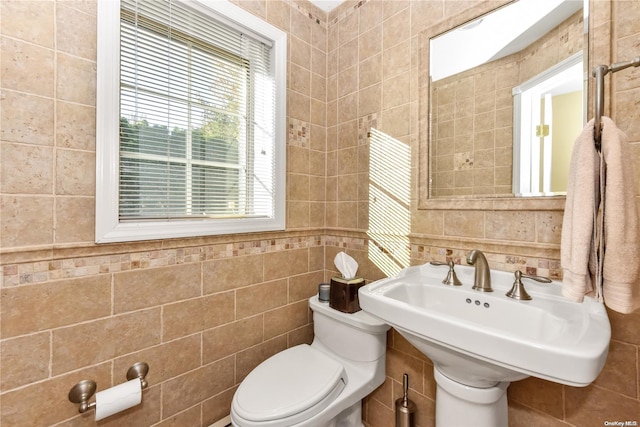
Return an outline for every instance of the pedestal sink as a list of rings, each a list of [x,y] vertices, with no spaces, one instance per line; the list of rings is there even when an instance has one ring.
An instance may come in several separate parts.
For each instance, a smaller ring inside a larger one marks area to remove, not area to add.
[[[533,300],[520,302],[505,295],[514,282],[514,273],[491,270],[492,292],[480,292],[472,290],[474,271],[472,267],[459,265],[454,268],[463,286],[450,286],[441,284],[447,273],[447,267],[426,264],[404,269],[396,276],[374,282],[359,289],[359,301],[363,310],[382,319],[434,362],[434,375],[437,383],[436,408],[436,427],[466,425],[494,427],[507,426],[507,401],[505,392],[510,382],[533,376],[572,386],[587,386],[598,376],[606,361],[611,333],[609,321],[603,304],[587,297],[583,303],[574,303],[561,295],[561,283],[556,281],[549,284],[525,281],[525,285]]]

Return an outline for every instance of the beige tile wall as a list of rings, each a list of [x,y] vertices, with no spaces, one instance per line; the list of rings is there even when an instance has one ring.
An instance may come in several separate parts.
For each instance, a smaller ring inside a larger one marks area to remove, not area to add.
[[[111,245],[94,245],[96,46],[96,1],[0,1],[1,28],[0,93],[0,426],[96,426],[91,413],[83,417],[66,397],[70,389],[79,379],[95,379],[99,391],[125,381],[127,368],[137,361],[149,362],[150,371],[142,405],[99,424],[110,426],[207,426],[229,414],[230,399],[238,384],[260,361],[288,347],[312,340],[312,327],[307,301],[324,277],[325,140],[327,15],[304,1],[266,1],[238,2],[243,7],[289,33],[288,94],[287,232]]]
[[[419,34],[431,26],[441,26],[458,14],[470,19],[476,6],[488,9],[487,2],[431,1],[371,1],[359,3],[351,2],[329,15],[328,68],[328,172],[327,225],[342,228],[339,218],[347,201],[329,197],[334,174],[338,190],[342,180],[349,180],[352,168],[336,169],[332,176],[333,150],[337,163],[349,158],[360,170],[366,170],[371,141],[357,148],[366,154],[357,156],[341,145],[345,139],[340,126],[347,126],[352,115],[340,113],[340,105],[349,105],[354,84],[347,76],[358,74],[357,119],[376,117],[376,126],[395,139],[409,144],[412,152],[411,172],[412,184],[410,212],[412,234],[404,250],[409,252],[412,265],[448,257],[459,263],[473,247],[487,252],[492,268],[510,271],[519,269],[560,278],[559,245],[562,222],[562,205],[554,202],[546,206],[517,202],[507,202],[519,210],[502,211],[504,203],[485,202],[440,204],[436,209],[418,210],[418,151],[420,140],[418,121],[420,113],[418,94]],[[532,378],[512,384],[509,390],[510,426],[570,426],[603,425],[606,420],[637,420],[640,415],[638,353],[640,336],[634,326],[639,320],[637,314],[623,316],[610,311],[613,335],[608,363],[594,384],[585,388],[574,388]],[[390,335],[387,358],[387,382],[367,399],[364,418],[370,427],[394,426],[394,400],[401,396],[402,376],[406,371],[411,377],[411,396],[418,406],[416,425],[433,426],[435,389],[431,363],[395,332]],[[590,48],[595,65],[637,57],[640,46],[640,27],[636,21],[640,14],[640,3],[632,1],[592,2],[591,23],[595,31]],[[326,240],[327,268],[331,268],[332,255],[345,249],[365,267],[361,274],[373,281],[386,273],[379,266],[395,263],[398,269],[400,256],[372,237],[371,225],[360,221],[360,209],[357,223],[348,225],[357,229],[348,233],[335,231]],[[638,105],[633,102],[640,94],[640,70],[630,70],[615,76],[606,97],[612,106],[611,114],[629,137],[633,163],[640,169],[640,129],[637,125]],[[357,55],[359,64],[342,65],[341,59]],[[398,86],[393,84],[395,76],[404,76],[406,84]],[[341,37],[343,33],[354,38],[356,21],[359,29],[357,41]],[[364,213],[372,211],[376,201],[370,197]],[[612,34],[614,38],[612,53],[606,48]],[[401,242],[403,235],[396,235],[395,240]],[[389,234],[387,244],[395,239]],[[390,163],[395,153],[389,153]]]
[[[69,388],[81,378],[95,379],[101,388],[121,382],[129,365],[143,359],[152,366],[143,405],[100,424],[123,426],[205,426],[227,414],[236,385],[259,361],[293,344],[311,341],[312,331],[305,299],[315,291],[317,283],[333,273],[333,257],[344,249],[360,262],[360,274],[372,281],[407,265],[451,257],[458,263],[472,247],[487,252],[492,267],[510,271],[517,268],[558,277],[561,210],[523,210],[514,215],[480,205],[474,210],[418,210],[419,33],[459,13],[468,15],[477,3],[448,0],[418,1],[348,1],[328,16],[304,1],[237,1],[244,8],[289,32],[287,232],[98,246],[93,244],[95,117],[95,1],[25,1],[1,1],[0,130],[0,426],[95,426],[90,416],[80,416],[66,398]],[[610,314],[613,334],[609,363],[594,385],[580,390],[530,378],[512,385],[509,392],[511,425],[602,426],[605,419],[637,419],[640,414],[637,315]],[[390,333],[386,382],[366,401],[364,418],[371,427],[394,426],[393,403],[399,397],[403,372],[411,374],[411,397],[418,405],[417,426],[433,426],[435,388],[430,363],[397,334]],[[592,16],[598,33],[590,48],[605,63],[638,55],[640,33],[638,1],[596,1]],[[611,114],[630,137],[633,161],[640,171],[640,128],[637,123],[640,71],[632,69],[612,79],[609,95]],[[383,131],[397,150],[386,153],[388,182],[410,176],[408,201],[394,184],[381,189],[388,195],[381,218],[408,218],[408,228],[377,227],[380,190],[371,184],[373,148],[368,134],[372,128]],[[409,152],[409,161],[398,154]]]
[[[106,425],[137,426],[169,423],[173,417],[194,416],[193,426],[208,425],[228,414],[230,398],[237,385],[258,362],[290,346],[310,341],[313,335],[307,299],[317,291],[317,285],[324,279],[323,237],[306,234],[301,236],[154,250],[118,255],[92,256],[56,261],[38,261],[3,265],[4,281],[0,296],[1,326],[1,422],[7,426],[36,425],[95,425],[91,417],[76,416],[77,408],[65,399],[69,388],[81,379],[95,379],[101,389],[123,382],[127,368],[137,361],[146,361],[151,367],[148,377],[150,389],[145,391],[142,409],[131,410],[110,420]]]

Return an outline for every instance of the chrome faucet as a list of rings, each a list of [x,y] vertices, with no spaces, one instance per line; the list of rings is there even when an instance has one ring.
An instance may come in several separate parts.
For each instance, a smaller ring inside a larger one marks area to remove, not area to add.
[[[483,292],[492,292],[490,270],[486,258],[482,252],[478,250],[472,250],[467,257],[467,263],[470,265],[475,265],[475,270],[473,290],[477,290]]]

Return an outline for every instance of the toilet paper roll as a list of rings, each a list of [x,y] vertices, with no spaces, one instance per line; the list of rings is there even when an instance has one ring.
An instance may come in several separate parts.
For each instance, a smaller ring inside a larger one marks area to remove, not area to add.
[[[96,405],[95,420],[98,421],[122,411],[128,409],[141,403],[142,395],[141,380],[137,378],[118,385],[100,392],[96,393]]]

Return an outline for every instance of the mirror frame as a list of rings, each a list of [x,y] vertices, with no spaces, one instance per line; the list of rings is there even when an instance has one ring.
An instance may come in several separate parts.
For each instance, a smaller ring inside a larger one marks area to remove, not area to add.
[[[431,105],[429,67],[430,55],[430,39],[464,24],[492,11],[516,1],[517,0],[497,0],[481,2],[422,31],[419,35],[419,56],[418,60],[419,78],[418,86],[419,100],[418,148],[418,210],[531,210],[560,211],[564,210],[565,200],[565,195],[534,197],[516,197],[512,194],[493,196],[458,196],[454,198],[429,198],[429,189],[430,168],[429,161],[430,153],[429,138],[431,122]],[[588,24],[589,31],[585,34],[585,42],[588,63],[586,69],[591,70],[594,59],[592,53],[593,27],[593,0],[589,0],[588,5],[589,9]],[[589,118],[592,110],[590,101],[594,85],[590,77],[587,84],[587,114]]]

